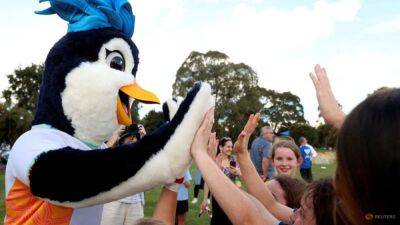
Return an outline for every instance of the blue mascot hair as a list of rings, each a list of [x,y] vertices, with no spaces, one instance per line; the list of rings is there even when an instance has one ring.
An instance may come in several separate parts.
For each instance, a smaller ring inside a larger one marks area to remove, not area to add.
[[[123,33],[129,37],[132,37],[134,31],[135,17],[132,12],[131,4],[126,0],[39,0],[40,3],[49,1],[51,6],[44,10],[34,12],[38,14],[47,15],[56,14],[63,19],[69,22],[68,27],[68,32],[84,31],[101,28],[111,27]]]

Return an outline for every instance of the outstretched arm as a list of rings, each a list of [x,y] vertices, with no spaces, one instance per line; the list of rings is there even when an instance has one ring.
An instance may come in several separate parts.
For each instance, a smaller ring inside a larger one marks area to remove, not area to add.
[[[273,218],[267,221],[264,220],[257,208],[249,197],[232,183],[222,172],[207,153],[207,141],[210,135],[213,122],[213,111],[209,111],[201,126],[197,132],[191,148],[192,155],[202,174],[205,181],[209,187],[214,197],[232,222],[234,224],[276,224],[277,220]]]
[[[167,225],[171,225],[175,224],[175,218],[177,202],[177,188],[171,188],[163,187],[153,215],[153,218],[159,220],[163,222]],[[179,185],[177,184],[172,184],[175,185]]]
[[[207,154],[215,161],[218,145],[219,141],[216,137],[216,133],[214,132],[215,133],[211,133],[208,143],[207,148]],[[210,191],[208,186],[206,182],[204,182],[203,202],[201,203],[200,208],[200,214],[204,213],[207,209],[207,207],[209,203],[209,195]]]
[[[237,154],[238,160],[242,173],[242,178],[247,186],[248,192],[261,202],[268,211],[278,219],[287,223],[291,222],[290,221],[290,216],[293,210],[277,202],[258,174],[250,158],[249,153],[247,148],[249,139],[251,135],[254,131],[258,124],[260,114],[258,113],[255,115],[251,115],[248,121],[235,144],[234,149]]]
[[[321,68],[319,64],[317,64],[314,69],[315,73],[316,74],[310,73],[311,78],[315,87],[321,115],[327,123],[331,125],[337,129],[340,129],[344,121],[346,116],[339,106],[337,101],[334,96],[330,84],[325,68]]]
[[[37,157],[29,171],[29,185],[33,195],[41,198],[51,200],[54,204],[72,207],[81,207],[98,204],[115,200],[136,193],[146,190],[148,185],[154,186],[169,182],[177,176],[172,174],[161,172],[162,170],[169,171],[170,169],[169,159],[164,157],[165,163],[160,163],[157,157],[170,137],[164,134],[172,130],[171,122],[159,128],[158,132],[144,136],[139,142],[127,145],[123,145],[113,148],[93,150],[81,150],[68,147],[47,151],[42,153]],[[158,168],[157,170],[147,168],[149,167]]]

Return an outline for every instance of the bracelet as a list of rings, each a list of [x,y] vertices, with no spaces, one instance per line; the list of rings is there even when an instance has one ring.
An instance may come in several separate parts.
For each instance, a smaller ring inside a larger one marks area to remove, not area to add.
[[[164,186],[166,188],[171,191],[176,192],[178,192],[179,184],[177,183],[171,183],[173,184],[168,184]]]
[[[166,188],[174,192],[178,192],[179,184],[182,184],[184,181],[184,177],[180,177],[182,178],[177,178],[174,183],[169,184],[165,185]]]

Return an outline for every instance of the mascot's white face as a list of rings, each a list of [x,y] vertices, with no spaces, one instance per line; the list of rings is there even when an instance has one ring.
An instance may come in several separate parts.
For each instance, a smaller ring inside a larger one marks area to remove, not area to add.
[[[75,130],[74,136],[83,141],[98,145],[107,140],[111,137],[114,131],[118,129],[119,124],[129,125],[132,121],[130,119],[130,109],[133,102],[133,98],[143,101],[152,102],[159,102],[157,97],[153,94],[140,88],[137,84],[132,72],[135,63],[130,46],[126,41],[120,38],[114,38],[103,45],[99,53],[99,59],[95,62],[84,62],[70,72],[66,77],[66,87],[61,95],[64,112]]]

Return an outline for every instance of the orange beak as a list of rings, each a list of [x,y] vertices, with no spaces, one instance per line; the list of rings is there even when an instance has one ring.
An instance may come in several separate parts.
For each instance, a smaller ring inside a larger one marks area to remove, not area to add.
[[[137,83],[134,83],[129,85],[123,86],[120,90],[119,95],[117,99],[117,116],[118,122],[119,124],[128,126],[132,124],[130,104],[129,103],[129,97],[131,97],[141,102],[151,104],[160,103],[160,101],[156,95],[140,87]]]

